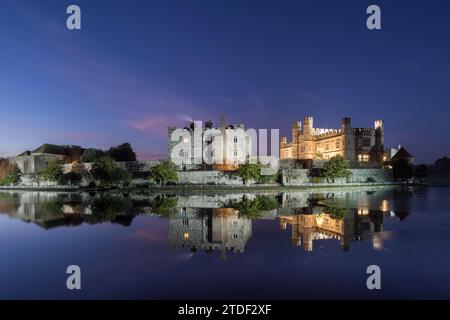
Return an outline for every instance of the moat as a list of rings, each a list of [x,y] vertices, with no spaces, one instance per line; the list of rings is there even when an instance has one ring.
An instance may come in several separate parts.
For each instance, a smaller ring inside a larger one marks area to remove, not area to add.
[[[325,190],[238,192],[226,193],[192,192],[184,194],[154,193],[99,193],[8,191],[0,192],[0,299],[206,299],[224,298],[235,299],[337,299],[450,298],[450,188],[414,187],[399,186]],[[66,287],[66,267],[77,264],[82,269],[82,290],[69,291]],[[381,269],[381,290],[368,290],[366,286],[368,265],[378,265]]]

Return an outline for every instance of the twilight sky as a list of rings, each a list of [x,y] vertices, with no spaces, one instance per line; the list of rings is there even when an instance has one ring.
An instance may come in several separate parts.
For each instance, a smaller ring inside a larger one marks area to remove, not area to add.
[[[0,156],[14,155],[26,149],[34,149],[44,142],[106,148],[124,142],[131,142],[141,159],[160,158],[166,155],[167,127],[182,125],[189,119],[218,121],[221,114],[225,114],[229,121],[255,128],[280,128],[282,133],[289,134],[291,122],[314,115],[316,127],[339,127],[341,117],[350,116],[354,127],[372,127],[375,119],[385,119],[386,146],[405,145],[418,162],[431,162],[444,155],[450,156],[450,0],[403,0],[392,1],[370,0],[294,0],[179,0],[137,1],[90,0],[52,1],[0,0]],[[382,12],[382,31],[369,31],[366,27],[366,7],[371,4],[380,5]],[[66,30],[66,7],[71,4],[80,5],[82,12],[82,31]]]

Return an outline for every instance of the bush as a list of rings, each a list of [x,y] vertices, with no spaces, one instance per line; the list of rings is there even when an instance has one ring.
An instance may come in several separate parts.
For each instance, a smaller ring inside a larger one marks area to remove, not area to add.
[[[150,173],[150,178],[160,185],[165,185],[169,182],[174,182],[178,181],[178,176],[176,170],[176,166],[170,161],[166,160],[151,168]]]
[[[323,182],[323,178],[319,177],[312,177],[310,180],[311,183],[321,183]]]
[[[70,172],[61,176],[59,182],[64,185],[68,184],[71,185],[76,185],[80,183],[82,179],[82,175],[78,173],[71,171],[73,172]]]
[[[376,182],[375,178],[371,177],[367,177],[366,182],[371,183],[372,183]]]

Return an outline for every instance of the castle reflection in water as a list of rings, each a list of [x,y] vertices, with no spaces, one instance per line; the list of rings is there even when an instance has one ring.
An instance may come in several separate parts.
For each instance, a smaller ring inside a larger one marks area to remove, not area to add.
[[[387,234],[383,232],[383,220],[387,217],[394,217],[404,221],[410,211],[408,202],[397,203],[395,193],[413,191],[392,189],[375,189],[359,191],[337,191],[326,193],[300,192],[288,192],[280,193],[268,192],[263,194],[247,193],[171,195],[123,194],[52,193],[48,192],[0,192],[0,213],[25,221],[34,223],[46,229],[50,229],[61,226],[75,226],[83,224],[95,224],[107,222],[129,226],[137,215],[156,215],[168,220],[168,242],[172,248],[182,248],[192,251],[202,250],[206,252],[220,251],[221,258],[226,259],[227,251],[244,252],[247,242],[252,236],[252,221],[257,220],[271,220],[278,224],[281,232],[291,232],[291,243],[309,252],[314,250],[315,242],[325,240],[336,241],[344,251],[349,250],[352,241],[371,241],[374,249],[383,249],[383,241]]]

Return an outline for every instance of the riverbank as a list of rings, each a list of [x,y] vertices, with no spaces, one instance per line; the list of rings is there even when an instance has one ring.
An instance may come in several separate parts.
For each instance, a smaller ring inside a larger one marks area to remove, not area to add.
[[[11,191],[46,191],[53,192],[57,191],[64,192],[97,192],[112,191],[131,192],[135,191],[164,192],[177,192],[181,193],[188,192],[231,192],[254,191],[281,191],[304,190],[349,189],[355,188],[374,187],[409,186],[418,184],[411,184],[394,182],[388,183],[351,183],[341,184],[323,183],[296,185],[256,185],[213,185],[168,185],[164,186],[152,185],[144,187],[103,187],[91,188],[72,186],[47,186],[43,187],[29,186],[0,186],[0,190]]]

